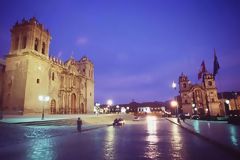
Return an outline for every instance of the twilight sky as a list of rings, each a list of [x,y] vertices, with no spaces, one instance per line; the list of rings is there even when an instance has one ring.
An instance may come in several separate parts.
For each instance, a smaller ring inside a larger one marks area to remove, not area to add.
[[[95,66],[95,101],[105,103],[107,99],[111,98],[115,103],[128,103],[133,99],[138,102],[151,101],[163,101],[171,98],[178,93],[170,88],[173,80],[178,82],[178,77],[182,72],[186,74],[193,83],[198,83],[197,74],[200,68],[200,64],[204,59],[208,71],[212,72],[213,68],[213,51],[215,47],[220,65],[219,75],[216,76],[218,91],[231,91],[240,90],[240,0],[100,0],[78,0],[74,1],[68,0],[0,0],[0,56],[7,54],[10,46],[10,28],[18,20],[22,20],[24,17],[28,19],[34,16],[47,28],[49,29],[52,39],[50,46],[50,54],[54,56],[59,57],[63,60],[67,60],[71,55],[78,60],[84,55],[88,56],[93,62]]]

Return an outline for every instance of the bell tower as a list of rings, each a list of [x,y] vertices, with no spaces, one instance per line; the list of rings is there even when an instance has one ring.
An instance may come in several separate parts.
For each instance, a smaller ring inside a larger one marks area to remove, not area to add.
[[[221,115],[222,113],[219,112],[223,112],[221,108],[220,107],[220,102],[218,98],[216,85],[213,74],[209,73],[205,73],[203,76],[203,85],[205,89],[207,103],[211,114],[211,116]]]
[[[191,99],[189,93],[190,88],[191,90],[191,85],[190,81],[189,81],[187,76],[182,73],[179,77],[179,91],[181,102],[183,113],[190,113],[192,112]]]
[[[85,91],[84,95],[86,99],[87,112],[93,112],[94,106],[94,66],[92,62],[85,56],[84,56],[79,60],[80,67],[82,71],[83,76],[86,78],[85,85]]]
[[[184,91],[189,90],[190,85],[189,87],[189,81],[187,76],[182,73],[179,78],[179,84],[180,92]]]
[[[49,54],[49,48],[51,37],[47,29],[45,29],[43,25],[38,22],[34,16],[33,18],[32,18],[28,20],[23,19],[20,23],[18,22],[14,25],[10,31],[11,31],[11,46],[9,55],[10,54],[20,54],[24,52],[25,51],[34,51],[35,53],[48,56]]]
[[[4,78],[3,95],[3,99],[2,104],[4,109],[12,113],[24,113],[31,112],[37,109],[41,112],[41,106],[37,98],[39,94],[48,94],[48,79],[45,78],[49,75],[46,71],[49,67],[49,48],[51,37],[48,31],[34,17],[28,20],[23,19],[21,22],[17,22],[11,29],[11,45],[9,53],[6,57],[6,65]]]

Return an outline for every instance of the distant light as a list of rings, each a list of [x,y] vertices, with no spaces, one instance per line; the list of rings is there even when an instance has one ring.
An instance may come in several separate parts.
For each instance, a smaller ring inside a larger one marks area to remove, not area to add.
[[[121,113],[126,113],[126,111],[125,107],[121,107]]]
[[[44,101],[48,102],[50,98],[49,96],[45,96]]]
[[[172,107],[176,107],[178,105],[177,101],[173,100],[174,101],[170,101],[172,102],[170,103]]]
[[[41,95],[39,96],[38,97],[39,101],[43,101],[44,97]]]
[[[205,111],[208,112],[208,108],[206,108]]]
[[[195,104],[193,102],[192,107],[195,107]]]
[[[96,106],[99,107],[100,105],[100,103],[96,103]]]
[[[129,107],[127,107],[127,110],[129,110]]]
[[[114,102],[110,99],[108,100],[107,101],[107,105],[111,106],[113,103]]]
[[[176,89],[177,85],[173,80],[172,84],[172,88],[175,89]]]
[[[119,108],[121,106],[117,105],[116,108]]]
[[[197,111],[197,108],[194,108],[195,111]]]
[[[38,100],[41,101],[48,102],[50,98],[51,97],[47,96],[40,95],[39,97],[38,95]]]
[[[227,98],[225,101],[226,104],[229,104],[230,102]]]

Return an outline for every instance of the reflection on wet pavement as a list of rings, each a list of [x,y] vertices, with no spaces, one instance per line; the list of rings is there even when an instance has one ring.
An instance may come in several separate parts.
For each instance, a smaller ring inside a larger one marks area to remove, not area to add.
[[[182,159],[181,151],[183,148],[182,137],[181,139],[182,135],[179,133],[179,129],[181,129],[176,125],[172,125],[172,135],[171,139],[172,155],[173,157],[171,158],[178,159]]]
[[[159,157],[160,155],[160,153],[158,151],[158,142],[159,140],[157,134],[157,124],[156,117],[150,116],[148,117],[147,118],[147,136],[146,138],[147,144],[145,148],[145,150],[144,157],[146,158],[155,159]]]
[[[27,160],[49,160],[56,159],[56,152],[54,152],[54,139],[50,138],[45,138],[47,139],[37,139],[33,141],[32,142],[31,146],[27,152]]]
[[[0,147],[0,160],[10,160],[14,159],[19,160],[32,160],[36,159],[43,160],[54,159],[63,160],[67,159],[100,160],[123,160],[127,159],[131,160],[140,159],[153,159],[173,160],[171,159],[186,160],[208,160],[221,159],[232,160],[237,159],[227,152],[190,133],[176,125],[169,122],[164,119],[158,119],[150,118],[145,121],[132,124],[127,124],[122,127],[107,127],[80,133],[76,132],[76,128],[36,128],[31,137],[35,137],[26,142],[15,145]],[[238,130],[232,128],[231,131],[233,143],[240,143],[234,137],[238,136]],[[62,136],[54,136],[48,137],[48,134],[57,135],[58,130]],[[215,128],[215,125],[211,124],[211,128]],[[28,129],[24,131],[34,131]],[[26,135],[31,135],[30,133]]]
[[[239,144],[237,137],[238,136],[237,133],[236,126],[235,128],[232,124],[229,128],[230,130],[230,138],[233,145],[238,146],[239,145],[238,142]]]
[[[193,122],[193,126],[196,132],[199,133],[200,133],[199,122],[200,121],[196,120]]]
[[[115,159],[114,157],[115,153],[115,149],[114,145],[115,139],[114,140],[115,136],[115,128],[113,127],[109,127],[108,126],[107,131],[105,138],[104,153],[104,159]]]

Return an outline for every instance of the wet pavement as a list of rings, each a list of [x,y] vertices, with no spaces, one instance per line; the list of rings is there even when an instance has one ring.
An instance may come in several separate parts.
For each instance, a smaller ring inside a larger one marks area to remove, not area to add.
[[[5,131],[3,131],[1,127],[1,132],[7,132],[6,130],[11,130],[5,139],[1,137],[0,144],[5,143],[5,145],[0,145],[0,155],[0,159],[32,160],[37,159],[45,160],[56,159],[91,159],[95,160],[108,159],[126,160],[131,159],[162,159],[166,160],[171,159],[185,159],[183,160],[202,159],[225,159],[229,160],[233,159],[237,159],[237,157],[233,157],[230,153],[188,132],[177,125],[172,123],[167,120],[163,119],[156,120],[150,117],[145,121],[127,123],[124,127],[102,127],[98,129],[86,130],[81,133],[76,132],[75,128],[66,126],[58,127],[37,127],[5,126]],[[7,143],[9,139],[13,139],[11,143]],[[14,143],[16,141],[19,143]]]
[[[238,125],[228,124],[227,121],[210,121],[196,120],[186,119],[185,122],[181,121],[181,125],[184,127],[194,131],[197,133],[209,138],[212,140],[224,145],[226,145],[233,148],[233,149],[238,150],[239,150],[240,153],[240,126]],[[169,118],[170,120],[175,122],[176,123],[177,123],[177,119],[175,118]]]

